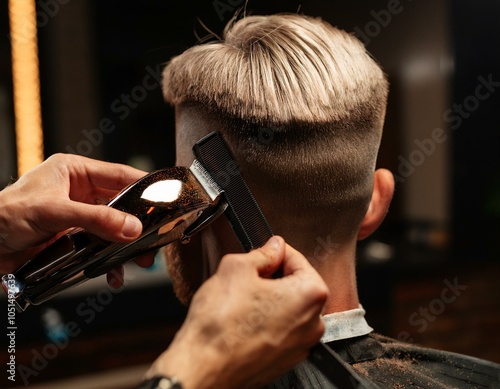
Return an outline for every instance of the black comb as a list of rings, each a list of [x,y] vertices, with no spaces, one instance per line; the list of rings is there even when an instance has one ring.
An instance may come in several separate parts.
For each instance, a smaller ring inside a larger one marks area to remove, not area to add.
[[[198,160],[210,174],[215,181],[224,191],[225,198],[228,204],[225,214],[243,247],[246,252],[263,246],[273,234],[269,225],[243,178],[236,163],[234,158],[219,133],[215,132],[206,136],[196,143],[193,148],[193,152]]]
[[[225,214],[243,247],[246,252],[263,246],[273,235],[272,231],[268,223],[243,178],[237,164],[228,147],[218,132],[213,132],[198,141],[193,147],[193,151],[197,159],[209,173],[215,181],[224,191],[224,195],[228,205]],[[339,388],[362,388],[359,378],[352,368],[343,361],[340,356],[323,343],[319,342],[311,350],[308,358],[323,374],[329,380]]]

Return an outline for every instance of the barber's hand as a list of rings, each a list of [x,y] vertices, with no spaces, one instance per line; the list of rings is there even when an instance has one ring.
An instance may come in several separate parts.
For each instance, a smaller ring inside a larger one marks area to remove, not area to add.
[[[185,389],[226,388],[254,388],[270,382],[290,369],[307,356],[310,348],[320,340],[324,330],[324,326],[320,316],[328,294],[327,286],[302,254],[286,244],[282,238],[275,236],[263,247],[246,254],[233,254],[224,256],[216,273],[202,285],[193,298],[186,320],[168,350],[162,354],[148,372],[147,378],[157,374],[176,376],[183,384]],[[285,277],[277,279],[269,278],[281,266]]]
[[[142,225],[136,217],[102,205],[126,186],[142,177],[145,172],[123,165],[98,161],[75,155],[57,154],[50,157],[44,162],[24,175],[16,182],[0,192],[0,273],[12,272],[70,227],[82,227],[88,231],[106,240],[117,241],[129,241],[138,237],[142,230]],[[112,272],[117,276],[107,281],[113,286],[119,286],[122,281],[121,277],[122,271]],[[145,265],[152,262],[152,258],[143,260]]]

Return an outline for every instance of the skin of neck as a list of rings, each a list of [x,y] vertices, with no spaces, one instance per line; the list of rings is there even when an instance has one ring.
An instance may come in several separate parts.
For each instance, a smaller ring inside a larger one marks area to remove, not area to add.
[[[325,304],[323,314],[339,312],[355,309],[359,307],[359,300],[357,290],[355,264],[356,240],[323,252],[316,252],[314,256],[309,255],[304,249],[303,253],[323,279],[329,288],[329,296]],[[241,246],[225,218],[220,218],[202,232],[202,238],[203,254],[206,270],[210,274],[214,273],[222,256],[229,253],[243,252]],[[292,247],[297,248],[301,251],[301,243],[284,232],[279,235],[282,235]]]
[[[325,305],[323,314],[334,313],[359,308],[359,300],[357,291],[355,261],[355,253],[356,247],[355,242],[344,245],[328,252],[318,258],[316,257],[312,258],[308,257],[311,263],[325,281],[329,288],[330,293]]]

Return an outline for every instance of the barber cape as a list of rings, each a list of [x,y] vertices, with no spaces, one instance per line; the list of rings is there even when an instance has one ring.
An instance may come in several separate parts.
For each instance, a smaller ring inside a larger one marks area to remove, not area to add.
[[[378,388],[382,389],[397,388],[500,388],[500,365],[495,363],[464,355],[421,347],[373,333],[364,317],[364,309],[360,308],[349,311],[324,316],[325,326],[324,343],[338,354],[344,362],[351,365],[361,380],[361,388]],[[279,389],[334,388],[343,389],[330,382],[313,364],[306,360],[265,388],[268,389]]]

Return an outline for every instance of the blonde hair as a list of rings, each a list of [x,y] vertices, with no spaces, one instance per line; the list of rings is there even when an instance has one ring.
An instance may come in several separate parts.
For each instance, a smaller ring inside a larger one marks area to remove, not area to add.
[[[284,200],[268,208],[278,229],[286,229],[289,224],[282,219],[294,218],[306,222],[303,213],[312,215],[311,226],[316,222],[323,224],[328,222],[325,215],[329,213],[330,225],[336,225],[338,239],[351,238],[363,215],[371,195],[374,168],[381,135],[388,90],[388,83],[381,69],[366,51],[362,43],[352,35],[336,28],[320,19],[293,14],[281,14],[268,16],[249,16],[229,24],[225,29],[222,41],[195,46],[170,61],[163,73],[163,90],[166,101],[176,106],[195,106],[204,111],[209,119],[221,123],[221,131],[230,143],[247,180],[258,197],[272,196]],[[251,141],[266,128],[272,139],[262,147]],[[249,161],[240,145],[246,143],[256,157]],[[317,228],[318,235],[325,229]]]

